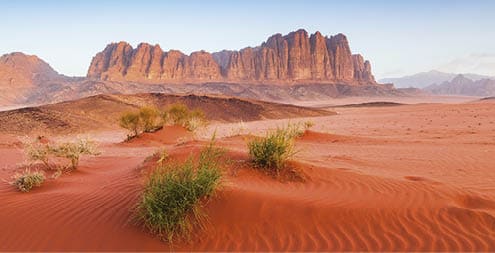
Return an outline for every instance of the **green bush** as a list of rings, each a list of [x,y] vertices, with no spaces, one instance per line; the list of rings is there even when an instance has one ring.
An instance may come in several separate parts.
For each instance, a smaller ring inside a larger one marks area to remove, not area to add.
[[[121,127],[126,129],[130,131],[130,134],[128,134],[128,139],[131,139],[138,136],[140,132],[141,125],[141,121],[140,114],[135,112],[127,112],[123,114],[122,114],[119,120],[119,124]]]
[[[183,104],[178,103],[171,105],[168,109],[168,116],[172,124],[177,125],[184,126],[186,123],[189,117],[190,111],[187,106]]]
[[[14,180],[11,184],[15,186],[22,192],[28,192],[34,187],[39,187],[43,183],[45,179],[45,175],[41,172],[37,171],[32,172],[28,169],[27,169],[22,173],[18,173],[13,176],[13,180]]]
[[[95,143],[84,139],[81,139],[76,142],[68,142],[60,144],[54,146],[49,148],[51,154],[52,154],[56,157],[65,158],[69,160],[71,164],[70,168],[75,170],[78,166],[81,155],[98,155],[99,153],[97,150]]]
[[[168,163],[157,167],[150,176],[141,199],[137,206],[137,217],[149,231],[170,242],[174,241],[178,237],[188,237],[195,225],[202,225],[205,218],[201,210],[201,201],[213,195],[219,185],[221,180],[220,159],[223,153],[221,149],[215,148],[213,142],[201,151],[198,161],[190,157],[185,163]]]
[[[136,137],[143,132],[154,132],[162,128],[165,124],[170,123],[173,125],[178,125],[183,127],[190,131],[194,131],[201,127],[205,126],[207,123],[206,117],[202,111],[198,109],[191,111],[188,107],[179,103],[171,105],[166,111],[161,111],[154,107],[143,107],[137,112],[124,112],[119,119],[119,125],[123,128],[127,129],[130,132],[127,137],[128,140]]]
[[[59,144],[55,143],[50,144],[48,143],[40,143],[39,140],[32,143],[27,144],[27,147],[25,151],[29,161],[36,162],[41,161],[45,165],[47,169],[51,169],[53,167],[49,162],[50,159],[61,158],[68,159],[70,162],[70,166],[65,166],[75,170],[79,164],[79,160],[82,155],[98,155],[99,153],[97,150],[96,144],[92,141],[85,139],[80,139],[75,142],[68,142]]]
[[[27,157],[29,161],[35,162],[39,161],[42,162],[45,167],[49,169],[51,167],[49,163],[50,149],[48,145],[40,142],[40,139],[37,139],[37,140],[31,143],[26,144],[25,152]]]
[[[269,133],[264,137],[258,137],[248,143],[249,155],[251,160],[256,167],[269,170],[278,173],[285,165],[288,160],[295,154],[294,147],[294,139],[297,132],[290,125],[286,128],[280,129]]]
[[[207,121],[204,112],[198,109],[190,110],[186,105],[178,103],[173,105],[169,107],[167,115],[168,118],[172,124],[181,126],[185,128],[189,131],[195,131],[199,128],[207,125]]]
[[[143,131],[146,132],[154,132],[159,129],[163,128],[163,123],[161,115],[159,110],[153,107],[142,107],[139,112],[139,116],[142,123]]]

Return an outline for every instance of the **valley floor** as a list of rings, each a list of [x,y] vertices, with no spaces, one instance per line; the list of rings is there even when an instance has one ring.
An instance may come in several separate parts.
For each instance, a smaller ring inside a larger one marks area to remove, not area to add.
[[[0,251],[149,251],[158,250],[233,251],[495,251],[495,102],[480,103],[424,104],[382,107],[332,108],[339,114],[330,116],[284,120],[270,120],[212,125],[197,135],[198,141],[186,141],[193,137],[180,129],[172,127],[129,143],[120,143],[124,136],[124,132],[102,132],[92,136],[101,142],[101,156],[82,159],[80,168],[27,193],[20,193],[7,183],[0,183]],[[194,234],[191,241],[170,245],[152,236],[132,221],[132,210],[143,188],[146,170],[143,164],[145,159],[161,148],[166,148],[171,156],[180,157],[197,151],[215,131],[220,146],[228,148],[233,164],[226,172],[224,185],[216,197],[205,206],[210,221],[205,229]],[[314,121],[316,125],[297,140],[295,163],[307,176],[306,182],[283,182],[244,166],[248,156],[245,140],[250,134],[261,135],[267,130],[293,122]],[[0,139],[0,178],[8,180],[23,159],[19,137],[2,135]]]

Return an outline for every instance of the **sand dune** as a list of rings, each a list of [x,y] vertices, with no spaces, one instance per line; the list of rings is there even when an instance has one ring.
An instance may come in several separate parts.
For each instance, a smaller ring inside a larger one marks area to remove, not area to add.
[[[450,105],[430,104],[390,107],[339,108],[335,116],[311,118],[317,124],[297,141],[296,147],[299,151],[292,163],[307,176],[304,182],[284,182],[254,170],[247,165],[246,134],[257,134],[282,124],[288,120],[269,120],[246,122],[241,135],[228,137],[235,124],[215,123],[206,133],[216,130],[220,138],[218,144],[230,150],[228,155],[234,162],[225,172],[226,179],[223,187],[215,199],[205,205],[210,220],[205,230],[197,231],[190,243],[182,242],[172,246],[158,240],[131,222],[132,209],[142,189],[146,174],[153,160],[143,164],[144,159],[160,148],[166,148],[172,157],[180,158],[197,151],[206,140],[192,141],[177,146],[178,138],[188,138],[185,132],[175,128],[149,135],[130,143],[102,142],[102,156],[84,159],[77,171],[56,180],[50,180],[40,188],[22,195],[9,185],[0,183],[0,196],[2,203],[0,210],[0,226],[4,232],[0,237],[0,250],[79,251],[83,250],[100,251],[192,250],[199,251],[495,251],[495,160],[490,158],[495,156],[495,108],[486,102]],[[0,164],[0,177],[5,178],[15,170],[15,164],[23,160],[14,137],[2,137]]]
[[[0,133],[6,133],[18,135],[25,134],[62,134],[83,133],[118,129],[118,119],[123,112],[137,110],[143,106],[154,106],[162,109],[174,103],[182,103],[192,109],[201,108],[208,120],[216,122],[229,122],[248,121],[268,119],[278,119],[308,116],[325,116],[335,114],[330,110],[324,110],[291,105],[266,102],[222,96],[174,95],[158,93],[144,93],[129,95],[98,95],[81,99],[36,107],[30,107],[0,112]]]

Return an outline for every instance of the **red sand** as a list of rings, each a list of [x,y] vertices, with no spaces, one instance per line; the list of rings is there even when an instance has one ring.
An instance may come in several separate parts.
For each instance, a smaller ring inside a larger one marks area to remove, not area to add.
[[[297,163],[308,177],[307,182],[282,182],[243,166],[226,172],[226,181],[218,196],[205,207],[211,221],[205,230],[197,232],[190,243],[180,243],[173,247],[155,238],[130,221],[131,211],[141,191],[144,179],[143,172],[138,169],[145,158],[164,145],[175,156],[185,155],[198,149],[198,142],[175,146],[166,131],[147,136],[128,144],[106,144],[102,146],[103,155],[95,158],[84,158],[78,171],[49,182],[29,193],[19,193],[10,185],[0,183],[0,197],[2,204],[0,211],[0,251],[47,251],[144,251],[148,250],[255,251],[495,251],[495,116],[495,105],[487,103],[445,105],[411,105],[396,107],[338,109],[339,115],[312,119],[317,125],[297,141]],[[15,164],[22,161],[22,155],[15,147],[14,140],[1,138],[0,177],[5,178],[14,173]],[[219,139],[219,144],[230,149],[235,168],[247,158],[243,136]],[[247,132],[261,134],[260,130],[280,125],[283,121],[262,121],[246,123]],[[233,125],[216,125],[218,136],[225,136]]]

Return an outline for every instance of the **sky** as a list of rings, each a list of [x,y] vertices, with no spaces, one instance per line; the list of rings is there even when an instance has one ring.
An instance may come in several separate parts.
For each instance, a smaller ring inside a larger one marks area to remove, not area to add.
[[[82,1],[0,0],[0,54],[19,51],[36,55],[47,62],[60,73],[71,76],[84,76],[94,55],[111,42],[126,41],[135,46],[141,42],[160,45],[164,50],[177,49],[187,53],[200,50],[212,52],[228,49],[236,50],[249,46],[259,45],[271,35],[277,33],[286,34],[301,28],[311,33],[319,31],[324,35],[343,33],[348,37],[352,52],[361,54],[372,63],[372,70],[377,78],[401,76],[436,69],[451,72],[470,72],[495,76],[495,8],[495,1],[473,0],[469,1],[445,0],[387,1],[383,0],[317,1],[265,0],[237,1],[145,1],[121,1],[88,0]]]

